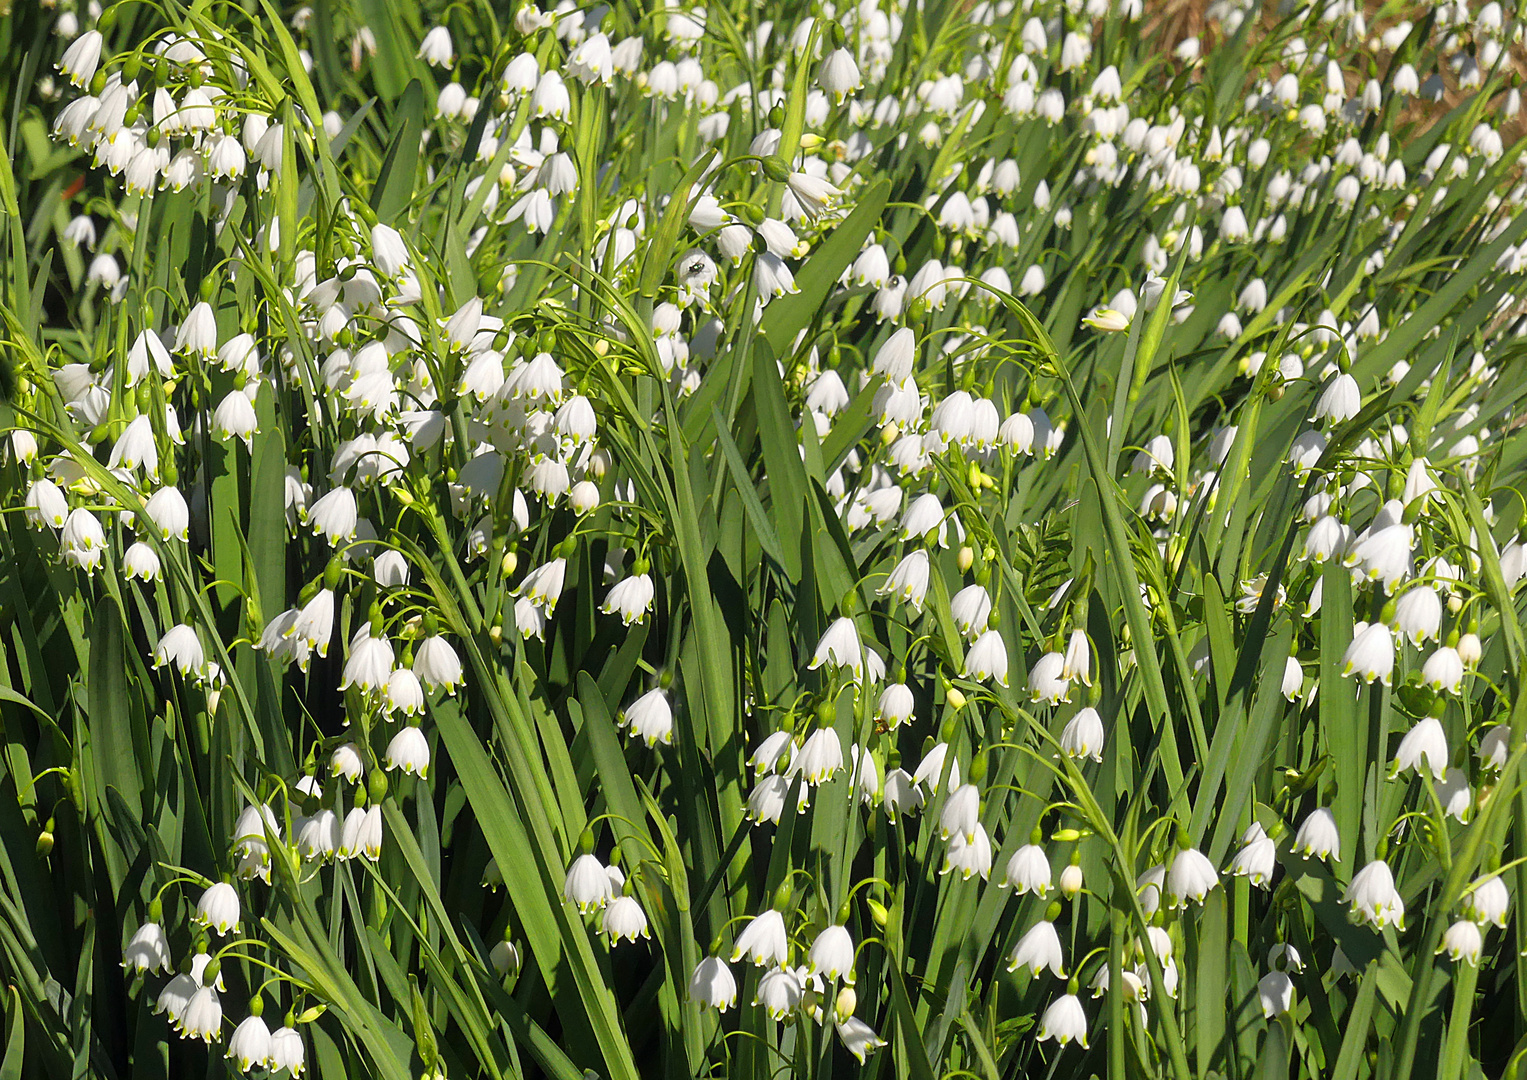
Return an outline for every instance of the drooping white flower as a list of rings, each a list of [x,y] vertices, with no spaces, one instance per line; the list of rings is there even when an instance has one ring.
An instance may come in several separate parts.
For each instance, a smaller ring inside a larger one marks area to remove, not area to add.
[[[572,863],[567,872],[563,890],[563,897],[577,906],[582,914],[602,908],[614,897],[614,891],[604,865],[593,854],[582,854]]]
[[[1037,923],[1021,937],[1010,954],[1007,969],[1014,972],[1020,967],[1028,967],[1032,976],[1036,976],[1047,966],[1057,978],[1067,978],[1063,968],[1063,953],[1061,943],[1053,922],[1046,919]]]
[[[1392,873],[1386,863],[1381,860],[1373,860],[1356,873],[1344,894],[1343,901],[1351,906],[1352,912],[1359,922],[1370,922],[1380,930],[1391,922],[1403,930],[1404,904],[1395,888]]]
[[[962,879],[967,880],[978,873],[984,881],[989,877],[992,860],[992,854],[990,840],[983,826],[978,823],[970,840],[965,834],[956,832],[952,835],[946,848],[940,874],[946,874],[952,871],[958,872]]]
[[[728,966],[719,956],[709,956],[698,963],[687,986],[690,1000],[724,1012],[735,1005],[737,997],[737,984]]]
[[[1343,675],[1356,675],[1369,683],[1379,679],[1385,686],[1390,686],[1395,659],[1393,635],[1389,627],[1380,621],[1370,624],[1359,622],[1354,628],[1354,637],[1343,655]]]
[[[248,1072],[257,1065],[267,1065],[272,1048],[270,1028],[260,1015],[250,1015],[237,1025],[229,1040],[226,1058],[236,1063],[240,1071]]]
[[[1269,885],[1276,863],[1276,844],[1257,823],[1253,823],[1242,839],[1242,846],[1235,856],[1228,871],[1231,875],[1247,877],[1253,884],[1264,888]]]
[[[613,897],[604,908],[601,919],[601,931],[613,943],[622,939],[635,942],[638,937],[651,938],[646,915],[637,900],[632,896],[620,895]]]
[[[1043,900],[1052,886],[1051,867],[1043,848],[1033,842],[1019,848],[1008,860],[1000,887],[1014,887],[1019,896],[1031,891]]]
[[[1286,1013],[1292,1008],[1294,987],[1291,979],[1284,971],[1273,971],[1264,976],[1258,983],[1258,995],[1264,1017],[1269,1019]]]
[[[646,614],[651,608],[654,596],[654,584],[648,573],[638,573],[626,578],[612,586],[600,610],[606,614],[618,613],[626,626],[644,621]]]
[[[1477,967],[1483,945],[1483,934],[1478,924],[1471,919],[1463,919],[1452,924],[1445,932],[1437,953],[1446,952],[1450,959],[1456,963],[1461,961]]]
[[[999,631],[992,629],[983,633],[967,651],[961,675],[979,681],[993,680],[1003,687],[1008,686],[1008,657],[1005,643]]]
[[[1171,862],[1166,881],[1167,893],[1172,908],[1186,907],[1190,900],[1202,903],[1208,892],[1219,885],[1219,879],[1212,863],[1200,852],[1192,848],[1184,848],[1179,850]]]
[[[384,763],[387,770],[400,769],[406,774],[416,774],[422,778],[427,775],[430,759],[430,751],[427,739],[418,727],[411,724],[403,727],[388,744],[384,757]]]
[[[848,668],[857,682],[863,676],[864,658],[858,631],[852,619],[847,617],[839,617],[828,628],[820,640],[808,668],[812,671],[825,664],[832,668]]]
[[[240,919],[240,903],[238,895],[233,886],[226,882],[218,882],[209,887],[198,900],[193,917],[196,922],[221,936],[238,927]]]
[[[1063,654],[1056,652],[1047,652],[1041,656],[1030,671],[1028,678],[1028,691],[1032,702],[1044,702],[1053,704],[1069,700],[1071,682],[1062,675],[1065,663]]]
[[[1305,817],[1296,833],[1291,849],[1306,858],[1312,856],[1340,861],[1340,836],[1334,814],[1328,807],[1318,807]]]
[[[633,734],[641,738],[650,749],[659,742],[671,745],[674,720],[666,692],[660,688],[655,688],[641,696],[619,714],[618,721],[624,726],[628,726]]]
[[[168,938],[162,926],[158,922],[150,921],[141,925],[135,932],[123,951],[122,967],[138,973],[149,972],[162,972],[170,970],[172,961]]]
[[[1471,890],[1463,899],[1462,909],[1465,916],[1482,925],[1489,923],[1501,928],[1506,926],[1510,902],[1510,893],[1503,878],[1497,872],[1476,881]]]
[[[803,743],[793,756],[789,769],[790,775],[800,774],[806,784],[817,785],[824,783],[843,767],[842,744],[835,730],[829,727],[822,727],[814,731]]]
[[[804,988],[801,978],[794,970],[781,966],[777,966],[770,969],[760,978],[753,1003],[756,1007],[761,1004],[772,1019],[779,1020],[787,1016],[801,1004]]]
[[[1042,1016],[1038,1041],[1056,1040],[1062,1047],[1074,1040],[1087,1047],[1087,1024],[1085,1012],[1078,997],[1073,993],[1068,993],[1058,998],[1048,1006]]]
[[[853,940],[847,929],[839,924],[824,928],[817,936],[809,950],[807,964],[812,975],[820,975],[830,981],[841,979],[850,986],[854,984],[854,971],[855,951]]]
[[[1428,716],[1417,722],[1403,738],[1397,750],[1392,769],[1393,774],[1410,769],[1419,770],[1424,765],[1429,768],[1435,779],[1440,780],[1445,776],[1449,756],[1445,731],[1437,718]]]
[[[753,918],[737,937],[731,958],[734,963],[746,956],[754,964],[761,967],[783,965],[788,957],[789,942],[782,914],[771,907]]]

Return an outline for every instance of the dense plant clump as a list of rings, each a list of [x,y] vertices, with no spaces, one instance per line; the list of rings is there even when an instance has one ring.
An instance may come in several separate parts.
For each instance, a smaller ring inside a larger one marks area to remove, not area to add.
[[[0,458],[0,970],[7,985],[4,1075],[417,1077],[1154,1076],[1460,1077],[1514,1070],[1527,1046],[1526,930],[1510,909],[1527,882],[1527,700],[1521,615],[1527,240],[1516,62],[1523,22],[1500,4],[1210,3],[1193,38],[1139,0],[499,6],[490,3],[58,2],[0,15],[5,50]]]

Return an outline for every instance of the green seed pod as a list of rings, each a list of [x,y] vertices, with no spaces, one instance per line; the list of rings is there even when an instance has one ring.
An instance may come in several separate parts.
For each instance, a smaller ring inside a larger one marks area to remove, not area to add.
[[[788,164],[775,154],[763,159],[762,167],[765,174],[770,181],[783,182],[787,180],[790,172]]]
[[[372,803],[380,803],[387,793],[389,787],[385,772],[380,769],[373,769],[368,778],[368,787]]]

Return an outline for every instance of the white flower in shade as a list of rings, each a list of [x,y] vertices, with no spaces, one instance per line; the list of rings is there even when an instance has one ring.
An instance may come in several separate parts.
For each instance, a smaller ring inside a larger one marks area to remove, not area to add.
[[[1028,679],[1028,689],[1031,701],[1036,703],[1042,701],[1052,705],[1065,701],[1069,701],[1070,681],[1062,676],[1064,668],[1064,656],[1058,652],[1047,652],[1041,656],[1030,671]]]
[[[992,853],[990,840],[984,828],[978,824],[971,839],[967,839],[963,833],[954,833],[947,845],[940,873],[958,872],[963,880],[967,880],[978,873],[984,881],[989,878],[992,861]]]
[[[1087,1047],[1087,1024],[1085,1012],[1078,997],[1073,993],[1068,993],[1058,998],[1047,1007],[1041,1019],[1040,1031],[1037,1038],[1041,1042],[1053,1039],[1063,1047],[1073,1040],[1078,1041],[1083,1048]]]
[[[1483,646],[1479,636],[1471,631],[1462,635],[1458,641],[1457,650],[1466,668],[1472,668],[1478,665],[1482,657]]]
[[[818,644],[809,667],[812,671],[825,664],[832,668],[849,668],[857,682],[863,676],[864,659],[858,631],[852,619],[840,616],[827,629]]]
[[[383,834],[381,806],[373,803],[356,817],[359,808],[354,808],[346,818],[342,831],[342,845],[347,857],[362,856],[375,863],[380,857]]]
[[[245,856],[254,855],[263,859],[269,857],[268,837],[281,838],[281,828],[273,810],[266,804],[246,805],[235,823],[233,834],[233,844],[236,851]]]
[[[807,962],[810,973],[834,981],[841,979],[850,986],[854,984],[855,947],[849,931],[842,925],[834,925],[826,928],[819,933],[810,948]]]
[[[737,962],[745,956],[760,967],[780,967],[789,957],[789,935],[785,931],[785,917],[771,907],[752,919],[738,936],[738,942],[731,952],[731,962]]]
[[[221,440],[238,438],[245,442],[247,448],[252,447],[252,437],[258,430],[258,417],[252,401],[244,390],[232,390],[224,396],[212,417],[212,428]]]
[[[513,941],[505,939],[496,943],[490,951],[490,960],[496,973],[502,977],[519,970],[521,966],[521,957],[518,949]]]
[[[878,698],[876,709],[877,719],[888,728],[893,730],[897,727],[914,719],[915,700],[911,689],[903,683],[898,682],[887,685]]]
[[[62,524],[59,543],[61,557],[65,563],[91,572],[100,565],[105,553],[105,542],[104,531],[98,519],[89,511],[81,507],[70,512]]]
[[[638,937],[650,938],[647,917],[637,900],[632,896],[619,895],[610,900],[603,910],[601,921],[601,930],[612,943],[624,939],[635,942]]]
[[[986,630],[967,651],[961,675],[979,681],[993,680],[1003,687],[1008,686],[1008,657],[1005,642],[998,630]]]
[[[200,301],[192,307],[185,320],[177,329],[173,352],[186,353],[200,358],[203,362],[210,363],[216,359],[218,346],[215,314],[207,301]]]
[[[391,644],[385,637],[371,637],[369,624],[363,623],[358,629],[351,642],[350,653],[344,668],[342,682],[339,689],[344,690],[354,686],[364,693],[383,690],[387,686],[393,668],[394,654]]]
[[[273,1073],[285,1070],[296,1080],[303,1072],[305,1057],[304,1045],[300,1032],[288,1026],[284,1026],[272,1032],[270,1053],[268,1061],[269,1067]]]
[[[1303,669],[1297,657],[1292,655],[1287,658],[1281,685],[1281,692],[1288,701],[1293,702],[1300,697],[1303,687]]]
[[[690,1000],[724,1012],[736,1005],[737,987],[735,979],[728,966],[719,956],[708,956],[696,966],[689,982],[688,993]]]
[[[172,1026],[178,1028],[185,1009],[191,998],[200,987],[200,981],[193,968],[193,974],[179,973],[172,977],[158,995],[153,1010],[156,1015],[166,1015]]]
[[[1491,923],[1503,929],[1506,925],[1510,902],[1510,895],[1504,880],[1497,874],[1475,881],[1472,890],[1463,898],[1462,909],[1466,917],[1480,924]]]
[[[66,497],[56,484],[45,478],[40,478],[29,486],[24,504],[26,518],[33,527],[40,528],[46,525],[57,530],[62,527],[70,513]]]
[[[1369,623],[1359,622],[1355,625],[1353,639],[1343,655],[1343,675],[1356,675],[1369,683],[1379,679],[1385,686],[1390,686],[1395,658],[1395,650],[1393,636],[1389,627],[1381,622]]]
[[[1481,737],[1476,754],[1482,768],[1496,770],[1503,768],[1509,755],[1510,743],[1510,727],[1506,724],[1498,724],[1487,729]]]
[[[213,987],[203,986],[196,990],[185,1006],[180,1018],[179,1031],[182,1037],[189,1039],[199,1039],[209,1044],[220,1037],[223,1014],[217,991]]]
[[[975,785],[967,783],[951,789],[943,808],[940,819],[940,838],[947,840],[954,834],[962,835],[967,841],[972,840],[979,825],[980,793]]]
[[[992,606],[990,596],[981,584],[973,584],[960,590],[950,600],[951,615],[959,634],[972,641],[987,629]]]
[[[999,886],[1003,888],[1014,887],[1018,895],[1023,895],[1031,891],[1043,900],[1052,886],[1052,870],[1043,848],[1033,842],[1019,848],[1009,859]]]
[[[1294,987],[1291,979],[1284,971],[1273,971],[1264,976],[1258,983],[1258,995],[1264,1016],[1269,1019],[1286,1013],[1292,1008]]]
[[[937,496],[931,493],[925,493],[909,504],[902,517],[899,538],[903,540],[922,539],[937,529],[939,547],[947,547],[946,538],[947,529],[942,505]]]
[[[183,676],[200,677],[205,667],[205,659],[202,645],[193,628],[183,623],[172,627],[163,634],[154,651],[153,667],[157,669],[167,664],[174,666]]]
[[[563,590],[566,567],[566,560],[560,556],[530,571],[521,582],[515,593],[534,604],[543,607],[548,617],[552,614]]]
[[[337,487],[318,499],[308,508],[306,518],[315,533],[324,536],[331,546],[336,546],[342,541],[349,541],[355,538],[358,519],[358,510],[354,494],[348,487]]]
[[[339,849],[343,837],[341,820],[333,809],[321,808],[312,817],[303,819],[299,825],[294,819],[294,829],[298,851],[302,858],[307,860],[331,858]]]
[[[83,89],[89,86],[99,65],[103,46],[103,37],[100,31],[91,29],[80,35],[71,42],[55,65],[56,69],[67,77],[72,86]]]
[[[777,965],[760,977],[753,1002],[755,1006],[762,1005],[772,1019],[779,1020],[793,1012],[801,1003],[804,992],[804,986],[799,976],[793,970]]]
[[[960,772],[957,759],[947,757],[949,748],[948,743],[940,742],[930,749],[919,763],[913,774],[914,782],[920,785],[926,784],[931,792],[935,794],[940,790],[941,777],[944,772],[946,758],[948,758],[948,787],[952,790],[960,786]]]
[[[1301,559],[1314,562],[1319,565],[1334,557],[1341,556],[1346,550],[1351,538],[1350,531],[1341,521],[1329,514],[1321,517],[1311,526],[1304,543]]]
[[[1068,899],[1074,899],[1082,890],[1084,886],[1084,875],[1081,867],[1078,862],[1072,861],[1062,870],[1059,880],[1059,888],[1062,894]]]
[[[1395,613],[1395,628],[1418,647],[1429,638],[1434,640],[1438,637],[1442,614],[1442,603],[1436,591],[1428,585],[1417,585],[1410,588],[1397,599]]]
[[[423,60],[432,67],[449,67],[454,59],[454,51],[450,33],[446,27],[438,25],[431,28],[422,39],[416,58]]]
[[[1359,567],[1361,574],[1369,580],[1379,580],[1385,593],[1392,592],[1396,583],[1410,571],[1411,553],[1414,542],[1414,528],[1408,524],[1398,523],[1369,532],[1354,541],[1344,557],[1344,564]]]
[[[233,886],[226,882],[218,882],[209,887],[199,899],[193,917],[194,921],[222,936],[238,927],[240,919],[240,903],[238,895]]]
[[[895,823],[900,813],[915,814],[921,810],[925,804],[925,798],[913,779],[905,770],[898,767],[889,770],[886,774],[882,788],[882,803],[889,821]]]
[[[124,949],[122,966],[138,973],[168,971],[173,966],[168,939],[163,927],[157,922],[151,921],[145,923],[138,928]]]
[[[362,778],[364,771],[364,764],[356,744],[347,742],[335,748],[330,757],[330,776],[342,776],[353,784]]]
[[[158,453],[152,427],[147,416],[140,415],[128,424],[115,441],[108,460],[108,468],[114,471],[120,469],[131,471],[141,467],[147,476],[154,477],[158,476]]]
[[[654,596],[654,584],[648,573],[638,573],[626,578],[612,586],[600,609],[605,614],[620,614],[623,624],[629,626],[634,622],[641,623],[651,608]]]
[[[805,783],[813,785],[824,783],[843,767],[843,757],[841,741],[835,730],[828,726],[816,730],[807,738],[793,756],[789,771],[790,775],[801,774]]]
[[[271,1031],[260,1015],[250,1015],[237,1025],[229,1039],[226,1058],[236,1062],[241,1072],[248,1072],[256,1065],[267,1066],[271,1050]]]
[[[604,865],[593,854],[581,854],[567,870],[562,897],[576,905],[583,914],[603,908],[614,895],[610,878]]]
[[[1306,858],[1314,856],[1323,860],[1328,858],[1340,862],[1340,835],[1334,815],[1329,808],[1321,807],[1314,810],[1304,818],[1294,838],[1292,850]]]
[[[754,751],[750,758],[749,762],[759,776],[776,771],[782,763],[786,763],[792,744],[791,732],[785,731],[770,733]]]
[[[424,691],[416,675],[410,669],[400,667],[391,672],[386,685],[384,707],[390,712],[400,712],[407,716],[416,716],[423,712],[425,705]]]
[[[1483,934],[1478,924],[1468,918],[1453,923],[1445,932],[1437,953],[1446,952],[1450,959],[1456,963],[1461,961],[1477,968],[1483,944]]]
[[[1219,885],[1218,875],[1209,859],[1196,849],[1185,848],[1179,850],[1171,862],[1166,881],[1168,899],[1172,908],[1186,907],[1189,901],[1202,903],[1208,892]]]
[[[1233,876],[1243,876],[1259,887],[1267,887],[1273,874],[1276,863],[1276,844],[1255,821],[1242,838],[1242,846],[1233,859],[1228,871]]]
[[[1442,646],[1429,655],[1423,665],[1421,673],[1422,684],[1436,690],[1454,694],[1459,692],[1465,671],[1465,667],[1457,649],[1450,646]]]
[[[427,739],[418,727],[409,725],[402,728],[390,741],[384,756],[384,763],[387,770],[400,769],[406,774],[416,774],[422,778],[427,775],[430,759],[430,751]]]
[[[839,48],[832,51],[823,61],[818,77],[818,84],[823,91],[832,95],[836,101],[840,102],[848,95],[862,88],[863,84],[858,67],[851,52],[845,48]]]
[[[1082,708],[1065,726],[1059,740],[1063,751],[1070,757],[1077,759],[1091,758],[1097,762],[1101,762],[1106,737],[1102,720],[1096,709],[1090,705]]]
[[[674,718],[666,693],[660,688],[656,688],[639,697],[619,715],[618,720],[623,726],[629,726],[632,733],[643,739],[649,748],[660,742],[666,745],[671,744]]]
[[[851,1015],[839,1017],[836,1012],[834,1019],[837,1032],[844,1048],[863,1065],[868,1055],[887,1044],[868,1024]]]
[[[888,382],[900,384],[912,374],[916,358],[917,341],[914,331],[905,326],[893,332],[877,351],[872,363],[872,372],[885,376]]]
[[[307,649],[317,651],[320,656],[326,657],[334,623],[335,595],[332,589],[322,588],[297,612],[295,619],[282,629],[282,638],[298,638]]]
[[[1445,813],[1464,823],[1473,807],[1473,792],[1466,772],[1459,768],[1449,768],[1436,789],[1438,798],[1442,805]]]
[[[594,33],[576,46],[567,59],[567,70],[586,85],[598,82],[608,85],[613,81],[614,71],[612,50],[608,37],[602,33]]]
[[[1069,636],[1067,646],[1063,656],[1062,678],[1091,686],[1091,677],[1090,673],[1091,659],[1090,643],[1084,631],[1075,628]]]
[[[1359,922],[1370,922],[1380,930],[1391,922],[1403,930],[1404,904],[1395,888],[1392,873],[1386,863],[1381,860],[1373,860],[1356,873],[1344,894],[1343,901],[1351,906],[1352,912]]]
[[[1063,968],[1063,955],[1061,943],[1053,922],[1042,919],[1021,937],[1010,954],[1007,968],[1010,972],[1026,966],[1035,977],[1047,966],[1057,978],[1067,978]]]
[[[789,191],[795,198],[806,217],[814,219],[824,212],[831,203],[842,195],[842,191],[827,180],[800,172],[790,172],[786,181]]]
[[[424,686],[431,689],[444,688],[448,694],[453,694],[462,681],[462,667],[460,659],[451,645],[441,635],[432,635],[423,639],[416,649],[412,669]]]
[[[747,813],[748,820],[758,823],[767,821],[775,824],[779,823],[791,785],[791,779],[777,774],[762,776],[749,795]],[[802,783],[798,793],[798,811],[803,811],[809,803],[809,785]]]
[[[1331,380],[1316,403],[1315,420],[1327,420],[1333,424],[1339,424],[1356,416],[1361,409],[1361,391],[1356,379],[1350,374],[1343,373]]]
[[[1414,725],[1401,741],[1392,766],[1391,774],[1396,776],[1399,772],[1409,769],[1419,770],[1423,764],[1430,769],[1434,777],[1439,781],[1445,776],[1449,754],[1445,732],[1440,721],[1434,717],[1426,717]]]
[[[885,581],[877,590],[877,595],[890,596],[910,604],[914,610],[921,611],[929,582],[929,561],[926,551],[920,548],[906,555],[890,573]]]

